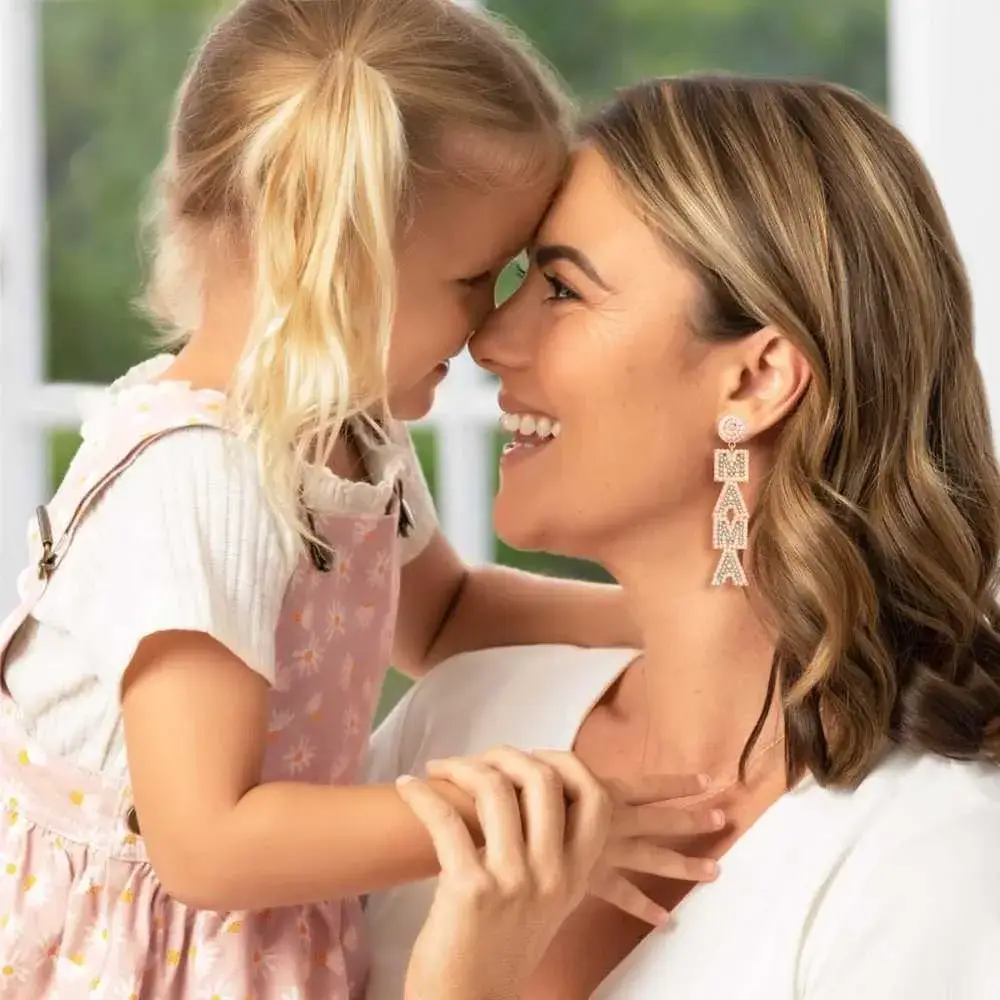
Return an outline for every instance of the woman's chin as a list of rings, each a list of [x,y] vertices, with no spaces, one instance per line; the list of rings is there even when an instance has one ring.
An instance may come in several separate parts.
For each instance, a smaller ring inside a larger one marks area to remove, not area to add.
[[[543,551],[558,554],[558,533],[551,530],[530,503],[526,503],[505,495],[502,486],[494,501],[494,528],[499,539],[511,548],[521,551]]]

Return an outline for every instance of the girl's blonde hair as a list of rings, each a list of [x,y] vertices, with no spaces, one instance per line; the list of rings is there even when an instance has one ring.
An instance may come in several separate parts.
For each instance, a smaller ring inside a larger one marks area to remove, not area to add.
[[[868,773],[888,741],[949,757],[1000,762],[1000,613],[996,593],[1000,532],[1000,483],[983,380],[974,353],[971,293],[959,253],[936,189],[916,151],[882,113],[854,93],[823,83],[699,77],[653,81],[624,93],[585,129],[644,220],[700,277],[705,297],[695,323],[698,336],[730,343],[770,325],[784,332],[808,358],[813,378],[801,405],[783,427],[773,464],[761,485],[748,554],[752,584],[774,616],[778,642],[771,683],[782,686],[790,779],[809,769],[823,784],[853,786]]]
[[[385,399],[387,359],[395,303],[397,239],[407,217],[415,178],[436,173],[487,186],[518,169],[528,175],[566,153],[570,110],[555,78],[526,42],[494,18],[445,0],[243,0],[213,27],[193,61],[178,97],[167,157],[159,173],[153,208],[155,245],[145,307],[180,343],[198,324],[205,247],[247,255],[255,286],[254,318],[232,393],[236,419],[258,447],[262,475],[278,512],[306,537],[309,523],[298,502],[303,463],[327,461],[346,417]],[[484,153],[482,140],[510,148]]]

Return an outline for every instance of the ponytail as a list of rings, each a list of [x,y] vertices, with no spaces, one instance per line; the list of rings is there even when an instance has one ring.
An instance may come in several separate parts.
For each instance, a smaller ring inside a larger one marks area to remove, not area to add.
[[[233,397],[242,428],[256,445],[262,476],[277,512],[306,538],[312,534],[298,498],[304,464],[328,462],[345,419],[384,397],[389,345],[396,300],[395,240],[401,212],[408,157],[404,127],[391,86],[383,74],[358,57],[341,52],[329,57],[308,87],[283,102],[247,142],[240,167],[244,201],[255,208],[248,234],[255,275],[256,308],[247,345],[234,382]]]

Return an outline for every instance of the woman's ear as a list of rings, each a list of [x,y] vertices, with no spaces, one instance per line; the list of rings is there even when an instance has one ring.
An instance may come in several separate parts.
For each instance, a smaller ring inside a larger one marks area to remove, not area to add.
[[[752,437],[762,433],[777,425],[795,409],[805,392],[811,379],[811,370],[805,355],[783,334],[772,327],[766,327],[740,342],[740,350],[734,359],[734,365],[738,365],[729,383],[730,389],[724,402],[722,412],[736,412],[746,423]]]

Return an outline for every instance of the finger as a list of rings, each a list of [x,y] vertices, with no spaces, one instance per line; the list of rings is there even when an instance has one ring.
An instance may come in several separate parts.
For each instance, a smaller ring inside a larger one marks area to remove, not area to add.
[[[622,911],[650,925],[661,926],[670,920],[670,912],[653,901],[638,888],[618,873],[610,873],[592,889],[592,893]]]
[[[483,833],[485,848],[484,866],[503,884],[510,885],[522,880],[527,867],[526,851],[520,807],[514,787],[506,776],[489,765],[473,759],[455,758],[429,762],[426,767],[429,776],[449,780],[473,798]]]
[[[659,876],[663,878],[687,882],[710,882],[718,876],[719,864],[712,859],[688,857],[670,849],[642,840],[616,841],[612,844],[605,858],[605,862],[615,869]]]
[[[553,768],[561,777],[566,795],[573,804],[568,813],[566,824],[566,839],[568,847],[576,865],[587,872],[594,866],[604,850],[608,839],[613,812],[613,803],[604,786],[576,756],[570,753],[542,750],[533,755]]]
[[[644,775],[633,778],[614,777],[602,779],[616,801],[627,804],[637,805],[681,799],[702,793],[710,786],[711,778],[706,775]]]
[[[466,825],[457,811],[444,799],[423,782],[411,776],[403,776],[396,780],[397,792],[429,834],[442,872],[448,874],[464,875],[483,870],[479,854]]]
[[[550,765],[516,749],[503,747],[492,750],[483,755],[482,759],[508,777],[521,791],[522,811],[529,862],[535,869],[540,878],[560,876],[565,850],[565,835],[567,810],[564,785],[559,772]]]
[[[684,837],[719,831],[725,826],[726,818],[723,810],[708,808],[686,808],[662,805],[643,805],[623,808],[617,811],[614,820],[615,832],[619,838],[640,837]]]

